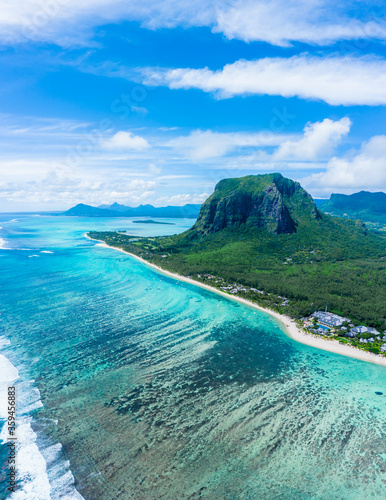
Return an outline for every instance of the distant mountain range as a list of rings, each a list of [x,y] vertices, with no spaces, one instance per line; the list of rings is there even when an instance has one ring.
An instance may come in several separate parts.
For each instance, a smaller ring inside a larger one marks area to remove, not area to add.
[[[282,232],[293,232],[296,225],[289,215],[289,207],[285,205],[283,201],[273,200],[267,195],[263,203],[259,205],[258,214],[252,207],[257,204],[253,194],[253,184],[257,191],[261,192],[261,183],[268,182],[268,176],[247,176],[241,180],[225,179],[218,184],[215,192],[210,198],[211,204],[209,209],[207,200],[202,206],[206,215],[200,215],[201,225],[208,224],[208,220],[213,216],[213,227],[209,232],[213,232],[216,227],[226,227],[242,222],[256,225],[271,221],[272,231],[278,234]],[[308,193],[296,189],[290,203],[293,211],[303,210],[307,204],[310,211],[316,219],[320,211],[335,216],[361,220],[381,224],[386,224],[386,193],[380,192],[375,193],[363,191],[350,195],[332,194],[330,199],[312,199]],[[155,207],[149,204],[136,207],[131,207],[116,203],[111,205],[103,204],[96,207],[84,204],[79,204],[60,215],[90,217],[144,217],[167,218],[191,218],[196,219],[199,215],[201,204],[187,204],[183,206],[177,206]],[[286,178],[275,175],[277,186],[285,185],[287,190],[293,190],[297,183],[288,183]],[[228,206],[227,213],[224,212],[225,202],[222,193],[236,188],[238,184],[237,193],[232,196],[231,202],[227,201]],[[242,195],[244,186],[248,185],[249,195]],[[276,226],[272,218],[277,215]],[[233,207],[234,213],[230,210],[229,202]],[[271,191],[277,189],[270,186]],[[218,199],[221,193],[222,198]],[[205,231],[210,228],[205,227]]]
[[[346,217],[353,219],[360,219],[365,221],[386,223],[386,193],[382,192],[373,192],[362,191],[351,195],[332,194],[329,200],[317,200],[318,209],[335,216]]]
[[[91,217],[143,217],[141,216],[160,218],[197,218],[201,205],[195,204],[187,204],[183,206],[177,206],[155,207],[151,205],[141,205],[137,207],[130,207],[116,203],[109,205],[102,205],[95,207],[83,204],[79,204],[60,215],[72,216]]]

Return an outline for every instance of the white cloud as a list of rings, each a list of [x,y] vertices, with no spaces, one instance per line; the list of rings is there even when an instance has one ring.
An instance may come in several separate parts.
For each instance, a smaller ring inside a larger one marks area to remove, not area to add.
[[[381,190],[386,191],[386,135],[382,135],[371,138],[368,142],[363,143],[361,148],[356,154],[341,158],[333,157],[328,163],[325,171],[305,178],[302,183],[311,190],[319,195],[328,194],[335,192],[351,193],[356,191],[365,189],[372,190]]]
[[[170,141],[167,145],[181,151],[194,161],[198,161],[218,157],[224,156],[238,148],[276,146],[291,136],[287,135],[276,134],[269,131],[258,133],[249,133],[245,132],[233,133],[224,133],[214,132],[210,130],[203,131],[199,130],[195,130],[187,136],[180,136]]]
[[[5,43],[14,44],[28,40],[41,41],[52,41],[62,46],[79,45],[89,44],[92,38],[94,28],[101,25],[128,20],[140,22],[143,26],[152,29],[164,27],[169,28],[181,25],[186,26],[193,26],[210,25],[214,19],[214,6],[208,8],[203,0],[197,6],[197,1],[189,0],[183,3],[178,0],[144,0],[140,3],[135,0],[19,0],[15,3],[2,0],[0,4],[0,37]]]
[[[153,162],[152,161],[149,165],[149,173],[154,175],[157,174],[161,173],[162,169],[160,166]]]
[[[292,41],[298,41],[312,44],[327,45],[339,40],[366,39],[382,39],[386,38],[386,32],[384,20],[369,5],[367,17],[362,20],[358,19],[358,9],[356,19],[350,18],[349,9],[353,7],[353,2],[347,1],[338,3],[331,0],[272,0],[268,1],[244,0],[237,0],[228,8],[220,9],[217,18],[217,25],[214,30],[224,33],[228,38],[237,38],[248,42],[253,41],[265,41],[275,45],[286,46]]]
[[[148,68],[143,71],[144,82],[151,86],[167,86],[172,89],[187,89],[194,88],[213,93],[221,99],[239,95],[263,95],[282,96],[288,98],[296,96],[305,99],[322,100],[332,105],[377,105],[386,104],[386,60],[376,57],[342,57],[338,56],[320,57],[304,54],[287,58],[265,58],[253,61],[240,60],[217,71],[213,71],[207,68],[199,69],[182,68],[176,69],[162,69]]]
[[[173,174],[169,175],[165,175],[157,177],[157,180],[162,180],[181,179],[191,179],[195,176],[191,175],[187,174],[188,175],[180,174]]]
[[[327,162],[312,162],[308,161],[304,162],[296,161],[274,161],[271,156],[267,154],[264,156],[257,154],[250,155],[230,157],[227,161],[220,164],[210,166],[212,169],[223,170],[230,172],[237,171],[248,171],[251,173],[259,171],[276,171],[284,173],[285,172],[294,171],[298,172],[301,170],[307,171],[317,170],[319,171],[325,168]]]
[[[145,115],[148,113],[148,109],[144,107],[136,106],[131,106],[130,110],[131,109],[134,113],[135,112]]]
[[[3,181],[10,179],[15,180],[20,180],[33,179],[37,177],[46,175],[50,170],[51,172],[53,162],[49,159],[36,159],[32,160],[27,158],[13,159],[15,158],[0,158],[0,176]]]
[[[124,172],[109,177],[108,173],[94,172],[91,176],[89,171],[80,171],[76,174],[58,168],[49,170],[45,175],[35,175],[34,180],[30,177],[23,180],[17,178],[1,182],[0,186],[1,210],[20,210],[20,206],[25,210],[45,210],[64,209],[81,202],[93,205],[116,202],[130,204],[136,204],[143,201],[148,201],[155,193],[156,181],[146,180],[139,178],[130,178],[128,174]]]
[[[97,135],[94,150],[79,156],[79,161],[74,163],[68,160],[68,150],[73,155],[79,144],[92,134],[95,124],[83,125],[80,129],[72,122],[73,132],[69,131],[68,123],[57,124],[35,122],[29,119],[19,123],[19,129],[29,129],[22,134],[15,134],[13,119],[4,120],[0,132],[3,139],[0,143],[0,209],[4,211],[21,210],[64,209],[80,202],[95,205],[112,202],[136,205],[142,203],[182,205],[186,203],[201,203],[211,191],[216,182],[221,178],[271,171],[291,172],[290,176],[305,177],[305,185],[313,194],[328,195],[333,191],[352,192],[361,189],[377,190],[386,188],[386,136],[374,137],[358,151],[330,159],[333,150],[349,131],[351,123],[347,117],[334,121],[329,119],[306,125],[303,134],[281,134],[269,132],[221,132],[197,130],[183,137],[173,130],[158,135],[147,130],[146,137],[151,137],[151,149],[127,151],[100,150]],[[113,148],[122,147],[119,139]],[[128,134],[131,144],[134,134]],[[109,141],[115,136],[109,131],[110,137]],[[311,172],[322,172],[312,176]]]
[[[101,147],[105,149],[112,150],[132,150],[141,151],[149,148],[150,146],[147,140],[142,137],[135,135],[131,132],[119,131],[109,138],[101,141]]]
[[[204,202],[208,198],[210,194],[205,192],[197,194],[181,194],[161,197],[156,200],[155,203],[158,206],[171,205],[178,206],[182,206],[186,204],[200,204]]]
[[[4,42],[12,44],[26,39],[52,41],[65,46],[72,44],[87,43],[92,37],[93,29],[99,25],[127,20],[140,22],[143,26],[151,29],[198,26],[206,26],[217,32],[223,33],[229,38],[235,38],[247,41],[259,40],[283,46],[295,41],[324,45],[340,40],[353,40],[353,49],[357,39],[386,40],[386,30],[382,15],[377,14],[376,7],[380,3],[376,0],[366,1],[366,9],[359,10],[357,0],[347,0],[339,2],[331,0],[236,0],[216,0],[212,2],[201,0],[150,0],[81,0],[20,0],[13,2],[2,0],[0,6],[0,36]],[[355,8],[356,18],[351,14]]]
[[[282,143],[272,157],[277,160],[289,159],[312,160],[323,158],[331,154],[343,137],[349,133],[352,121],[348,118],[343,118],[337,122],[330,119],[326,119],[321,122],[311,123],[307,124],[304,129],[304,134],[302,138],[298,140],[288,140]]]
[[[137,178],[139,179],[133,179],[125,182],[125,187],[126,191],[128,190],[137,192],[138,191],[143,191],[155,188],[157,182],[153,181],[145,180],[141,179]]]
[[[337,121],[326,119],[321,122],[309,123],[305,126],[303,135],[295,134],[282,134],[266,131],[256,133],[245,132],[222,133],[218,132],[195,130],[187,136],[178,136],[165,144],[177,153],[194,162],[198,162],[214,158],[226,157],[231,154],[230,162],[235,157],[240,164],[239,168],[249,168],[252,162],[260,165],[271,163],[274,167],[283,166],[283,161],[299,160],[304,161],[328,159],[343,137],[349,133],[351,125],[351,120],[345,117]],[[266,148],[277,146],[276,150],[271,154]]]

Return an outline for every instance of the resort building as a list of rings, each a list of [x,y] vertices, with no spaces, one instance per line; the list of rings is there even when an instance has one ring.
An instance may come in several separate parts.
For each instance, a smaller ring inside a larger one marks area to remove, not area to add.
[[[315,311],[311,316],[317,319],[320,325],[326,326],[330,328],[338,327],[342,326],[344,322],[349,322],[350,320],[348,319],[332,313],[321,311]]]
[[[351,331],[354,335],[358,335],[368,333],[377,335],[380,333],[375,329],[370,327],[362,326],[357,326],[359,327],[352,328]]]

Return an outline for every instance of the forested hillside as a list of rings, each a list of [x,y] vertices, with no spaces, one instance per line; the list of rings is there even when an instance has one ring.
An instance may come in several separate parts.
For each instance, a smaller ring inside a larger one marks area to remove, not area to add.
[[[203,205],[196,224],[189,230],[179,235],[159,238],[140,238],[133,241],[133,237],[115,233],[90,233],[91,237],[122,248],[166,269],[201,280],[206,273],[223,279],[228,283],[239,283],[264,291],[265,295],[248,292],[248,298],[296,317],[309,314],[312,308],[324,308],[327,302],[329,310],[370,326],[386,328],[386,237],[368,231],[363,223],[330,216],[319,211],[310,196],[299,184],[284,178],[279,173],[220,181],[214,193]],[[289,299],[288,305],[283,306],[267,293],[283,296]]]

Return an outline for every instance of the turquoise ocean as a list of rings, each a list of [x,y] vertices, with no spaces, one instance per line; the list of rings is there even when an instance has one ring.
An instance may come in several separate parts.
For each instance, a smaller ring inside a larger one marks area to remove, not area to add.
[[[176,225],[133,224],[131,219],[92,219],[26,214],[0,214],[0,286],[0,499],[73,499],[100,500],[131,499],[322,500],[348,500],[385,499],[386,484],[386,368],[308,347],[289,339],[273,317],[210,292],[163,275],[127,255],[84,238],[87,230],[127,230],[129,234],[157,235],[181,232],[192,226],[193,220],[168,220]],[[8,385],[15,385],[17,394],[18,492],[7,493],[6,393]]]

